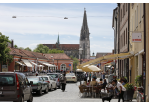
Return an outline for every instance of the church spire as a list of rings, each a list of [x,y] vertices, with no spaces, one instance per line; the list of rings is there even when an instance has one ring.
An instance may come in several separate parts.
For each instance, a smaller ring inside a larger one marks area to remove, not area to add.
[[[82,24],[81,31],[81,37],[80,35],[81,40],[85,40],[87,38],[88,41],[89,39],[89,33],[90,35],[88,27],[87,18],[86,9],[84,8],[83,22]]]
[[[60,44],[59,39],[59,32],[58,35],[57,43]]]

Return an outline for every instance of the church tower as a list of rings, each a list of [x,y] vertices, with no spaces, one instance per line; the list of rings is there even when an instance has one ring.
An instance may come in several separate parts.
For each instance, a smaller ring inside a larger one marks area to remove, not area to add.
[[[90,35],[88,26],[87,21],[87,17],[85,7],[84,9],[83,23],[82,25],[80,35],[80,48],[84,49],[83,50],[82,57],[80,58],[85,59],[90,59],[90,40],[89,35]]]

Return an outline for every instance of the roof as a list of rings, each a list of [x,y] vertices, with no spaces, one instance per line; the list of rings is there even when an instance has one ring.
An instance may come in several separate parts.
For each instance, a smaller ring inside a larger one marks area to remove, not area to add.
[[[10,54],[12,55],[16,55],[24,57],[36,58],[43,59],[48,59],[41,54],[43,53],[40,53],[29,51],[16,48],[13,48],[9,47],[10,51],[11,49]]]
[[[71,58],[64,53],[60,53],[56,54],[44,54],[46,58],[47,57],[49,59],[58,59],[69,60],[73,60]],[[53,58],[50,57],[53,56]]]
[[[110,52],[99,52],[96,54],[96,58],[99,58],[108,54],[113,54]]]
[[[79,44],[59,44],[62,51],[63,50],[79,50]],[[55,49],[56,48],[56,44],[42,44],[44,45],[48,47],[50,48],[48,49]]]

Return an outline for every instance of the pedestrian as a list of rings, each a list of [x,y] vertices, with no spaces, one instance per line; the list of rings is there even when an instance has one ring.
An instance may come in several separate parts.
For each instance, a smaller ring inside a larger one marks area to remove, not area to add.
[[[105,79],[105,73],[103,71],[103,79]]]
[[[89,75],[89,79],[91,82],[91,77],[92,75],[90,71]]]
[[[38,71],[36,71],[36,76],[38,76]]]
[[[126,91],[126,88],[119,82],[116,81],[118,80],[113,80],[112,83],[112,85],[116,85],[116,87],[117,87],[119,92],[118,95],[118,101],[119,103],[121,98],[124,103],[124,91]]]
[[[61,89],[64,93],[66,85],[66,81],[65,72],[64,74],[60,76],[60,82],[62,87],[61,88]]]

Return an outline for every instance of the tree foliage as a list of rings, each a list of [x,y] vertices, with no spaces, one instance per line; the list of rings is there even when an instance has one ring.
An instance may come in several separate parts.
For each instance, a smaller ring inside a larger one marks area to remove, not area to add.
[[[8,64],[12,62],[13,60],[12,54],[11,56],[9,52],[11,51],[10,50],[8,47],[8,43],[10,43],[12,42],[8,39],[10,38],[4,35],[2,35],[1,31],[0,34],[0,63],[3,64],[1,63],[5,64],[9,63]]]
[[[43,53],[64,53],[64,51],[63,50],[53,49],[52,50],[48,48],[49,47],[42,45],[44,44],[41,44],[37,45],[37,47],[32,51],[36,52]]]
[[[77,64],[78,66],[79,61],[75,56],[74,58],[71,54],[70,58],[73,60],[73,69],[75,72],[76,69]]]
[[[31,51],[33,51],[28,47],[23,50]]]
[[[18,48],[24,50],[24,48],[22,47],[20,47]]]
[[[18,46],[16,45],[14,45],[14,48],[18,48]]]

